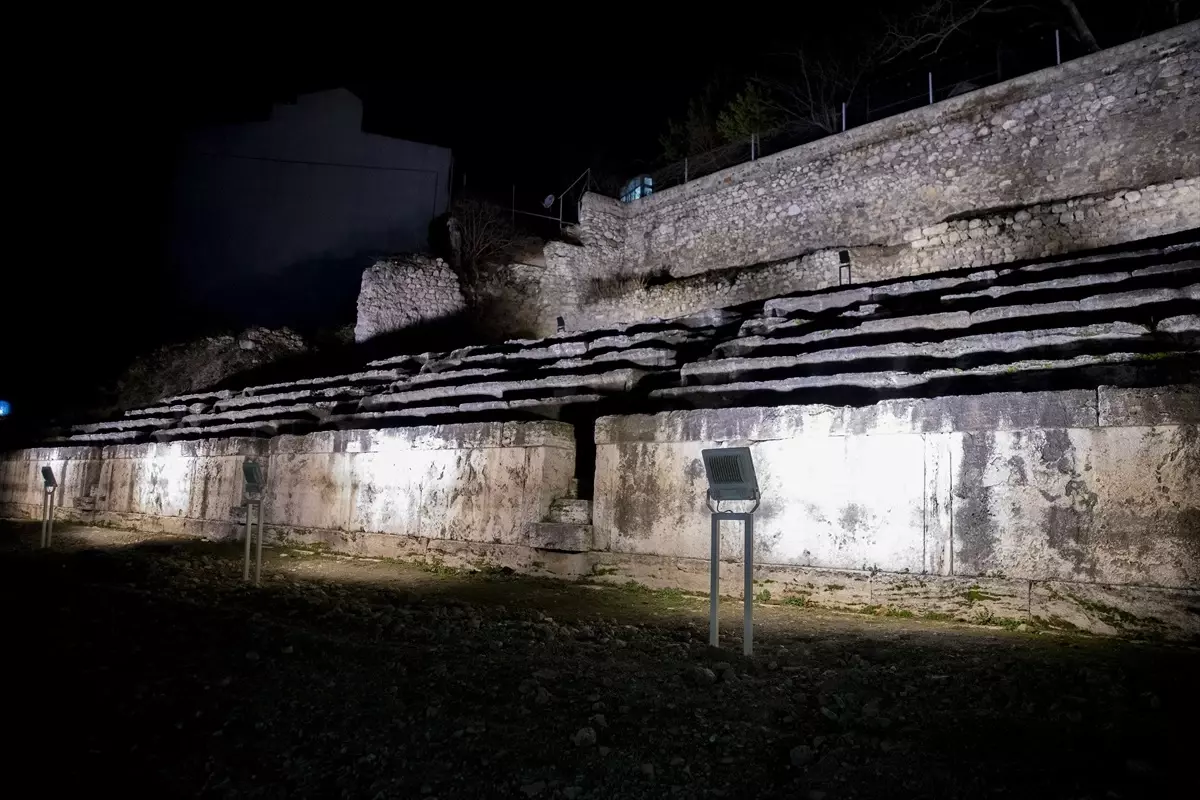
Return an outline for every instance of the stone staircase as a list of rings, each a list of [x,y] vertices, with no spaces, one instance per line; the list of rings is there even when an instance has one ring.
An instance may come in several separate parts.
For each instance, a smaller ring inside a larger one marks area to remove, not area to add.
[[[820,403],[860,405],[886,398],[1100,386],[1152,386],[1196,381],[1200,374],[1200,234],[1195,241],[903,279],[803,293],[667,320],[654,320],[627,326],[384,359],[345,374],[171,397],[113,420],[83,424],[52,433],[47,444],[104,444],[299,433],[330,429],[391,427],[451,421],[546,418],[579,421],[605,414],[651,412],[677,408]],[[585,502],[569,497],[557,500],[543,526],[586,526],[591,516]],[[573,527],[536,532],[573,547],[584,534]]]
[[[585,552],[593,550],[592,501],[578,499],[578,481],[573,479],[568,497],[552,500],[546,521],[526,524],[526,534],[530,546],[539,549],[566,552]]]

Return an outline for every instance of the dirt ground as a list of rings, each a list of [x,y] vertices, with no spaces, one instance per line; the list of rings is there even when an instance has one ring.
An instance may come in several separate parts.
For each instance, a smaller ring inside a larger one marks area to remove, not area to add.
[[[0,522],[0,578],[6,609],[7,722],[18,743],[9,763],[45,792],[118,790],[125,796],[182,797],[515,798],[972,798],[1003,797],[1112,798],[1183,796],[1198,743],[1200,652],[1194,648],[988,628],[765,604],[755,609],[755,658],[741,658],[741,605],[723,602],[721,651],[707,648],[707,599],[677,593],[449,571],[280,550],[268,551],[261,588],[243,584],[238,546],[73,526],[59,527],[53,551],[36,551],[37,525]]]

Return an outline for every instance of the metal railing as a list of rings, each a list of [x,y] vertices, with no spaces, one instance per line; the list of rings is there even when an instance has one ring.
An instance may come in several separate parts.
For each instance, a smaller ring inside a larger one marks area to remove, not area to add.
[[[1033,39],[1022,47],[989,52],[987,57],[995,62],[991,68],[982,71],[978,52],[940,60],[936,63],[868,82],[824,116],[832,123],[796,122],[785,124],[771,131],[753,134],[733,142],[665,164],[643,173],[649,176],[655,191],[683,184],[739,164],[745,163],[857,127],[1058,64],[1082,54],[1056,30]]]

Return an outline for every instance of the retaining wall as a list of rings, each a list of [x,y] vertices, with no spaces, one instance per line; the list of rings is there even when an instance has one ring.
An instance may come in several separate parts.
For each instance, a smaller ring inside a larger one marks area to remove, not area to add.
[[[553,499],[567,495],[574,472],[574,443],[571,426],[555,422],[523,423],[475,423],[376,430],[319,432],[303,436],[280,436],[269,440],[245,438],[84,448],[42,448],[6,454],[0,462],[0,514],[23,518],[40,517],[42,498],[40,466],[55,468],[61,487],[55,497],[57,517],[219,539],[237,536],[244,521],[242,464],[247,457],[261,461],[268,481],[263,499],[268,535],[327,545],[336,550],[374,555],[419,554],[431,540],[510,546],[524,544],[526,523],[542,521]]]
[[[800,291],[1015,260],[1123,243],[1200,227],[1200,154],[1194,122],[1200,118],[1200,23],[1191,23],[1136,41],[838,134],[626,203],[586,194],[580,207],[579,246],[558,242],[546,246],[546,266],[535,275],[523,268],[512,272],[511,291],[503,280],[495,291],[505,307],[528,305],[521,329],[548,336],[560,314],[572,331],[676,315]],[[596,286],[617,276],[667,273],[674,281],[597,295]]]
[[[648,416],[602,418],[596,428],[595,538],[605,570],[629,578],[704,590],[708,565],[709,527],[701,449],[716,446],[750,445],[763,498],[756,520],[756,577],[777,596],[792,594],[830,605],[891,606],[909,610],[1027,620],[1053,618],[1091,630],[1200,630],[1200,458],[1200,392],[1194,386],[1151,390],[1103,388],[1098,390],[889,401],[863,408],[812,406],[681,411]],[[741,533],[727,525],[721,540],[730,592],[740,587]]]

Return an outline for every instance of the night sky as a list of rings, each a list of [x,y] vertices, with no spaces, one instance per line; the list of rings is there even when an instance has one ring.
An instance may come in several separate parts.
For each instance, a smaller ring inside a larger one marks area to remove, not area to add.
[[[465,171],[470,188],[501,197],[516,182],[521,206],[558,191],[589,166],[626,178],[652,166],[667,117],[681,115],[689,99],[715,78],[733,87],[761,71],[780,53],[798,48],[853,48],[881,3],[849,0],[835,5],[791,4],[785,14],[756,6],[650,14],[650,7],[583,4],[548,7],[534,19],[481,18],[463,7],[436,21],[422,17],[429,9],[401,6],[379,20],[357,11],[332,19],[202,17],[160,20],[106,16],[74,20],[71,30],[44,34],[43,65],[10,79],[10,188],[17,210],[10,227],[0,395],[26,410],[109,377],[137,351],[218,327],[222,322],[185,309],[164,258],[170,184],[178,143],[192,126],[266,117],[271,104],[307,91],[346,86],[364,98],[366,129],[453,148],[457,186]],[[1118,3],[1080,1],[1094,12],[1102,45],[1125,39],[1144,19],[1131,20]]]

